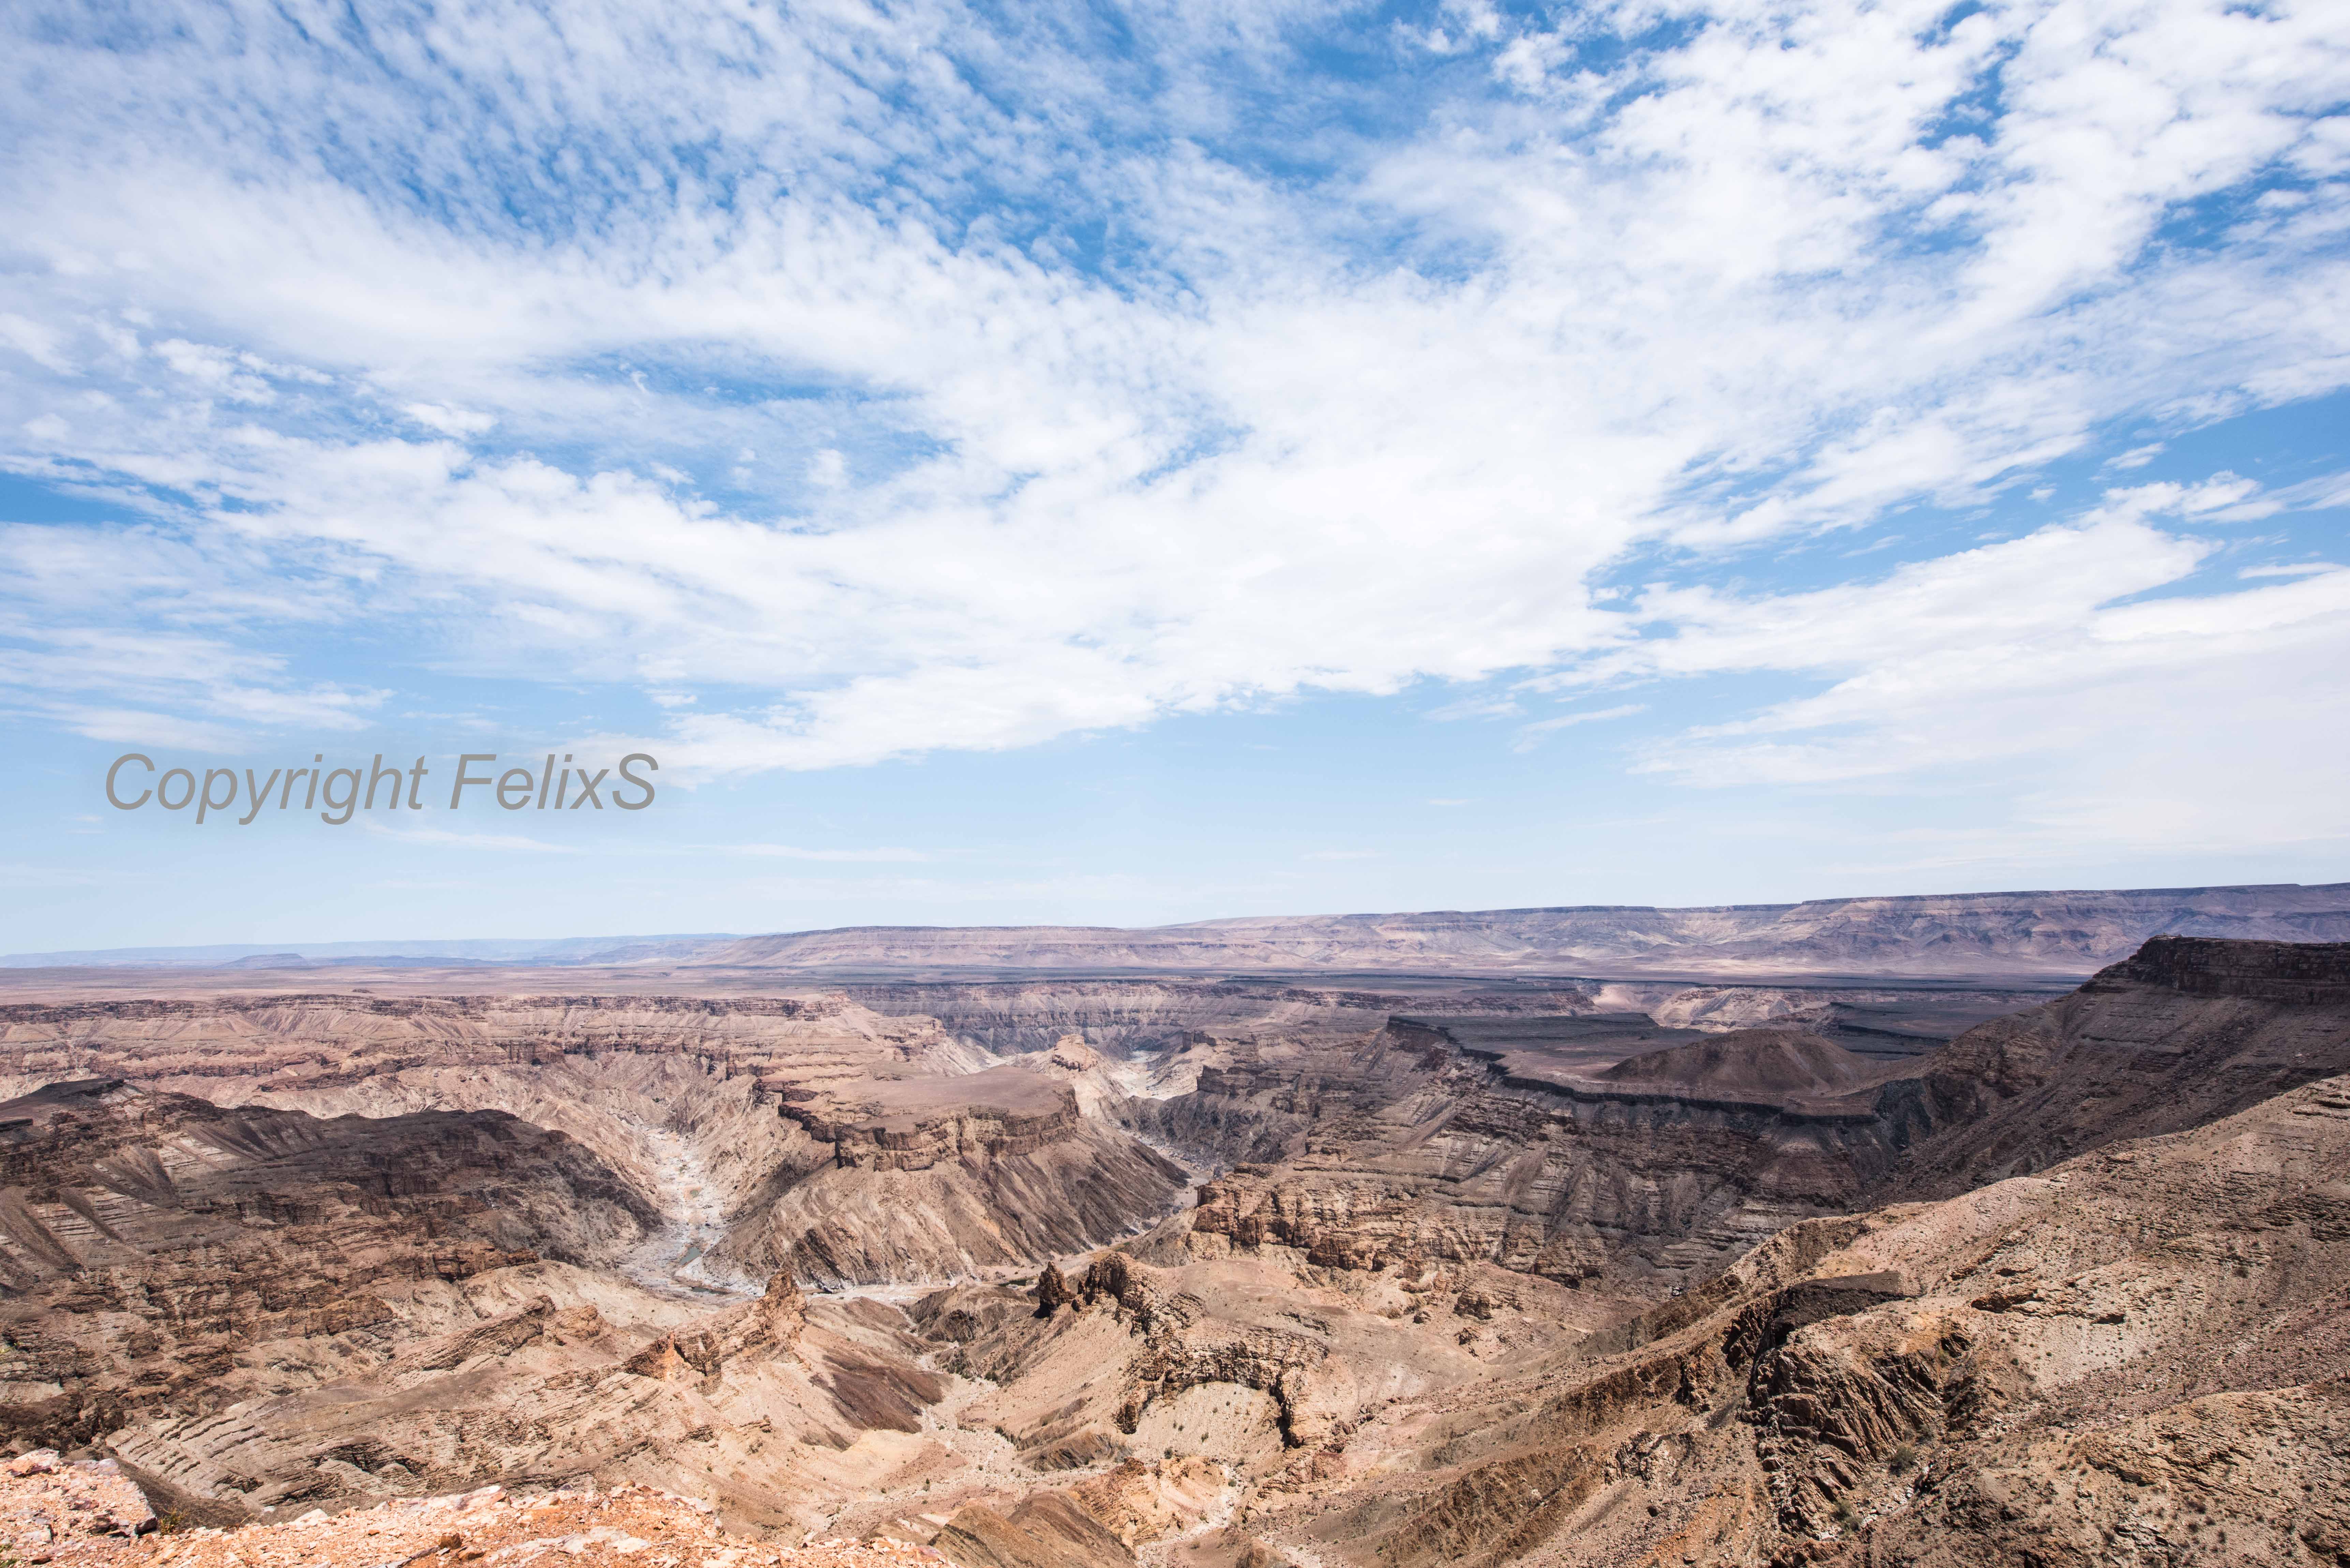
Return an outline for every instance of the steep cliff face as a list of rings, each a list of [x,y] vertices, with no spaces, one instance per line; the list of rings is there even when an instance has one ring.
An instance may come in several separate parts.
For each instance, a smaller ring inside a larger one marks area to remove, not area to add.
[[[1031,1262],[1108,1242],[1165,1212],[1183,1188],[1182,1171],[1118,1129],[1081,1116],[1067,1085],[1014,1067],[983,1070],[987,1056],[923,1016],[887,1017],[839,998],[448,997],[294,996],[247,1000],[104,1002],[0,1009],[0,1061],[23,1082],[56,1073],[101,1072],[218,1102],[386,1117],[435,1109],[497,1110],[567,1134],[600,1156],[676,1232],[654,1274],[683,1260],[695,1281],[749,1285],[795,1266],[814,1284],[946,1278],[982,1267]]]
[[[1925,1064],[1921,1078],[1939,1132],[1911,1151],[1893,1192],[1904,1196],[1940,1196],[2038,1168],[2105,1142],[2182,1129],[2232,1113],[2314,1079],[2350,1070],[2350,944],[2304,946],[2159,939],[2060,1000],[1970,1030]]]
[[[2135,954],[2095,977],[2107,984],[2133,982],[2166,988],[2191,996],[2236,998],[2304,1007],[2350,1007],[2350,943],[2298,943],[2210,940],[2189,937],[2161,937],[2147,941]]]
[[[1359,1272],[1318,1270],[1279,1256],[1199,1258],[1167,1250],[1159,1264],[1141,1262],[1137,1250],[1109,1251],[1069,1275],[1047,1269],[1032,1291],[960,1286],[924,1299],[912,1312],[918,1324],[952,1347],[944,1364],[994,1386],[964,1417],[989,1421],[1038,1473],[1053,1475],[1139,1459],[1213,1459],[1228,1466],[1236,1480],[1279,1494],[1315,1473],[1324,1451],[1386,1405],[1491,1380],[1510,1355],[1560,1352],[1621,1309],[1536,1279],[1503,1284],[1498,1270],[1436,1266],[1372,1277]],[[1517,1324],[1505,1343],[1483,1326],[1502,1301]]]
[[[104,1078],[56,1085],[0,1105],[0,1329],[11,1347],[0,1392],[0,1423],[22,1440],[75,1444],[113,1428],[147,1405],[214,1408],[267,1376],[250,1358],[269,1342],[371,1331],[395,1316],[383,1296],[423,1282],[452,1282],[547,1258],[580,1264],[606,1263],[642,1235],[656,1217],[607,1166],[571,1139],[494,1113],[431,1113],[376,1120],[322,1121],[296,1112],[223,1108],[186,1096],[144,1093]]]
[[[1441,1031],[1398,1022],[1370,1042],[1326,1047],[1263,1042],[1220,1050],[1224,1064],[1202,1066],[1194,1094],[1127,1111],[1163,1137],[1234,1158],[1236,1168],[1205,1185],[1190,1222],[1193,1248],[1293,1248],[1315,1265],[1373,1270],[1392,1264],[1484,1262],[1573,1284],[1658,1290],[1720,1265],[1786,1223],[1849,1208],[1894,1168],[1905,1146],[1929,1126],[1915,1078],[1800,1032],[1745,1031],[1612,1064],[1534,1052],[1461,1052]]]
[[[841,992],[858,1004],[888,1015],[921,1014],[962,1039],[1004,1055],[1045,1051],[1070,1033],[1118,1059],[1181,1048],[1199,1032],[1359,1034],[1378,1028],[1389,1013],[1409,1008],[1413,999],[1407,994],[1238,981],[1089,978],[991,982],[868,982],[845,985]],[[1478,999],[1491,1007],[1567,1012],[1586,1002],[1569,988],[1543,988],[1527,995]]]
[[[1701,1563],[1900,1564],[2331,1562],[2349,1541],[2350,1390],[2342,1380],[2350,1219],[2338,1175],[2350,1157],[2350,1081],[2335,1077],[2189,1133],[2126,1144],[1945,1202],[1806,1222],[1778,1236],[1705,1287],[1518,1376],[1378,1409],[1336,1445],[1320,1482],[1254,1518],[1260,1535],[1348,1564]]]
[[[754,1084],[763,1075],[814,1085],[860,1081],[874,1072],[952,1074],[981,1064],[927,1019],[886,1019],[836,998],[738,998],[294,995],[233,1000],[120,1002],[0,1008],[0,1070],[24,1087],[66,1076],[113,1075],[227,1104],[264,1104],[328,1115],[388,1116],[426,1109],[496,1109],[567,1133],[597,1151],[650,1199],[671,1182],[683,1143],[696,1185],[715,1185],[732,1204],[748,1197],[777,1165],[816,1158],[794,1127],[754,1104]]]
[[[1019,1066],[948,1078],[903,1079],[825,1091],[764,1079],[760,1090],[826,1154],[815,1168],[776,1179],[770,1197],[736,1224],[716,1251],[720,1262],[743,1268],[788,1269],[813,1283],[847,1285],[961,1277],[992,1267],[1031,1263],[1105,1244],[1170,1211],[1186,1188],[1184,1170],[1125,1133],[1081,1115],[1071,1085]]]

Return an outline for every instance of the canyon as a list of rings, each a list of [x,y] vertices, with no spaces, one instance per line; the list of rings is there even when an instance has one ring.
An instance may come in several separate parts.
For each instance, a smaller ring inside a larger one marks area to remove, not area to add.
[[[505,1488],[581,1517],[633,1488],[654,1552],[757,1554],[925,1551],[963,1568],[1407,1568],[1426,1563],[2350,1563],[2350,944],[2187,933],[2143,939],[2082,980],[1947,964],[1749,975],[1362,974],[1341,987],[1274,975],[860,972],[738,983],[748,953],[655,971],[571,967],[275,971],[23,971],[0,1012],[0,1441],[129,1478],[172,1532],[260,1541]],[[2090,923],[2034,950],[2072,963],[2121,928]],[[2324,909],[2272,899],[2258,920],[2323,925]],[[162,1523],[89,1550],[152,1554]],[[613,1556],[625,1532],[563,1550]]]

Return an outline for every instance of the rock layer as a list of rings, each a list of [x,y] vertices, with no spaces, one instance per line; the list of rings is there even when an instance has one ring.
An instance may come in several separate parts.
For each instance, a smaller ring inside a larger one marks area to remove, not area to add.
[[[201,1094],[214,1101],[382,1116],[433,1109],[495,1109],[567,1134],[606,1159],[648,1208],[702,1213],[699,1233],[678,1232],[657,1273],[685,1257],[693,1280],[748,1287],[788,1265],[816,1284],[932,1279],[1098,1246],[1163,1213],[1183,1188],[1182,1171],[1120,1131],[1078,1116],[1068,1087],[1014,1066],[985,1070],[987,1056],[924,1017],[884,1017],[840,998],[486,997],[403,998],[296,995],[263,999],[92,1002],[0,1009],[0,1059],[23,1083],[48,1074],[106,1073],[152,1087]]]
[[[1398,1022],[1368,1044],[1265,1043],[1215,1048],[1193,1094],[1128,1109],[1136,1123],[1174,1142],[1216,1149],[1238,1163],[1202,1189],[1191,1231],[1245,1250],[1275,1244],[1326,1267],[1486,1262],[1574,1284],[1604,1279],[1617,1287],[1656,1290],[1720,1265],[1779,1228],[1810,1215],[1847,1210],[1894,1169],[1906,1145],[1931,1127],[1917,1081],[1804,1035],[1755,1031],[1693,1049],[1740,1068],[1700,1072],[1679,1055],[1643,1057],[1642,1079],[1567,1071],[1531,1053],[1461,1052],[1440,1031]],[[1785,1078],[1765,1092],[1752,1064],[1791,1051],[1834,1077]]]
[[[1721,974],[2085,974],[2161,934],[2297,942],[2350,940],[2350,885],[2049,891],[1831,899],[1795,904],[1674,909],[1623,906],[1231,919],[1140,929],[1069,927],[983,928],[867,927],[754,937],[705,948],[688,966],[814,973],[1239,971],[1453,973],[1544,971],[1555,975]]]
[[[1006,1066],[957,1077],[906,1079],[818,1091],[762,1078],[759,1088],[827,1154],[824,1164],[783,1186],[772,1202],[736,1227],[719,1250],[720,1261],[763,1269],[788,1269],[812,1282],[832,1285],[955,1277],[1081,1251],[1123,1235],[1171,1209],[1186,1187],[1182,1168],[1120,1131],[1082,1116],[1070,1085],[1021,1066]]]
[[[112,1079],[60,1085],[0,1105],[0,1332],[10,1348],[0,1394],[0,1428],[17,1441],[74,1445],[117,1428],[149,1407],[209,1411],[270,1380],[254,1359],[266,1345],[348,1334],[369,1342],[395,1314],[383,1295],[423,1282],[447,1282],[546,1258],[584,1264],[610,1260],[656,1218],[598,1158],[568,1138],[495,1113],[432,1113],[369,1121],[256,1108],[227,1109],[187,1096],[142,1093]]]
[[[1706,1288],[1590,1341],[1586,1355],[1379,1416],[1349,1438],[1340,1477],[1259,1531],[1311,1545],[1326,1563],[1394,1564],[1630,1562],[1916,1563],[2176,1563],[2190,1542],[2210,1560],[2282,1563],[2329,1561],[2343,1539],[2350,1392],[2339,1372],[2349,1342],[2350,1216],[2337,1175],[2350,1157],[2350,1080],[2334,1077],[2193,1132],[2120,1146],[1944,1202],[1807,1222],[1774,1239]]]
[[[2282,946],[2161,939],[2059,1001],[1971,1030],[1924,1064],[1923,1081],[1932,1116],[1943,1130],[1911,1151],[1891,1192],[1901,1196],[1941,1196],[2039,1168],[2109,1141],[2178,1130],[2233,1113],[2313,1079],[2350,1070],[2350,945]]]

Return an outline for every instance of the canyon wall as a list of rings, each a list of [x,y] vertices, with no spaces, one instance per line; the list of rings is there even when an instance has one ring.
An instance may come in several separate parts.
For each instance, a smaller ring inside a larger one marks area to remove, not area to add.
[[[874,1283],[1037,1261],[1112,1241],[1169,1210],[1183,1189],[1182,1171],[1118,1129],[1079,1116],[1069,1087],[1014,1067],[983,1071],[990,1056],[923,1016],[886,1017],[837,996],[739,998],[481,996],[399,998],[302,994],[255,998],[88,1002],[0,1008],[0,1081],[27,1086],[59,1077],[104,1075],[218,1103],[383,1117],[430,1110],[494,1110],[564,1133],[598,1154],[648,1206],[670,1217],[668,1253],[641,1266],[687,1268],[692,1281],[749,1288],[786,1266],[815,1284]]]

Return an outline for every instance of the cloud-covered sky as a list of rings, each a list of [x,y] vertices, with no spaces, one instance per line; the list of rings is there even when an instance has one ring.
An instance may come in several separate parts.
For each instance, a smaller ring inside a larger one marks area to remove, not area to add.
[[[639,863],[661,916],[608,929],[767,929],[851,919],[1156,919],[1279,909],[1762,898],[2071,880],[2322,879],[2350,874],[2349,671],[2350,40],[2317,0],[2043,0],[2014,4],[1050,5],[148,4],[12,10],[0,243],[0,647],[21,884],[50,889],[232,872],[224,849],[89,811],[94,771],[127,745],[219,758],[462,743],[656,750],[682,805],[578,856],[581,877]],[[527,832],[380,831],[334,838],[366,913],[324,899],[255,919],[423,936],[434,888],[484,888],[497,934],[561,934],[577,887],[532,903],[484,860],[527,856]],[[140,926],[90,895],[72,940],[234,940],[172,896]],[[1085,833],[1038,801],[1070,787],[1115,802]],[[1222,781],[1201,821],[1166,797],[1203,766]],[[1266,771],[1267,747],[1323,761]]]

